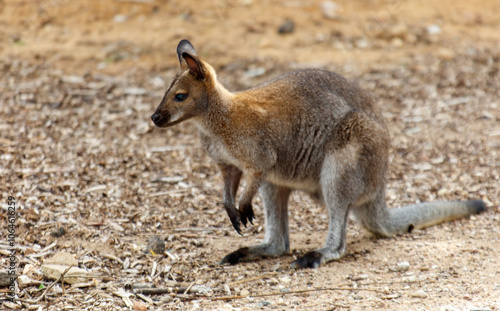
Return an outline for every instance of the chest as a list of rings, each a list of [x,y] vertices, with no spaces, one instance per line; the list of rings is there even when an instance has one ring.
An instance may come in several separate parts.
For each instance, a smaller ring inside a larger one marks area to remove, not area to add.
[[[216,162],[220,162],[233,165],[240,168],[242,167],[242,163],[233,152],[230,152],[229,149],[223,141],[217,137],[206,136],[203,132],[200,132],[200,137],[202,145],[205,150],[212,159]]]

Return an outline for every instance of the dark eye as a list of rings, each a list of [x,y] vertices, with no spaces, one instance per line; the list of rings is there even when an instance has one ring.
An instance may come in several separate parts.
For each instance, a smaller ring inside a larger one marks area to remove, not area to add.
[[[175,98],[175,101],[181,102],[185,100],[187,98],[187,94],[185,93],[180,93],[176,94],[174,98]]]

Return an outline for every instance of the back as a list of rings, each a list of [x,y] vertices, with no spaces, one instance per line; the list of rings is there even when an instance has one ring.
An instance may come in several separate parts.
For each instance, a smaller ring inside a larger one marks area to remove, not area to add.
[[[308,69],[292,72],[276,78],[249,90],[237,93],[238,99],[242,100],[241,105],[266,112],[261,115],[260,132],[262,136],[262,145],[267,148],[275,150],[277,158],[274,170],[282,179],[295,180],[317,179],[319,175],[327,146],[335,137],[339,124],[347,114],[355,111],[364,115],[385,130],[385,125],[380,115],[376,112],[373,99],[352,82],[335,73],[317,69]]]

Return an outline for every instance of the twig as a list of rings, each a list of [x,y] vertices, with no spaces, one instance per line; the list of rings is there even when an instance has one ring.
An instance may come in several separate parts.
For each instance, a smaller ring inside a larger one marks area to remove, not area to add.
[[[229,285],[234,285],[243,283],[250,282],[264,278],[274,275],[279,274],[276,272],[272,272],[262,275],[246,279],[238,281],[227,283]]]
[[[310,292],[321,291],[371,291],[381,293],[385,293],[385,291],[376,289],[364,288],[349,288],[337,287],[333,287],[331,288],[318,288],[312,289],[300,290],[285,292],[280,292],[263,294],[255,295],[251,295],[251,297],[263,297],[281,295],[297,294]]]
[[[187,288],[183,293],[183,294],[187,294],[192,287],[196,282],[196,280],[194,280]]]
[[[300,294],[309,292],[322,291],[371,291],[381,293],[385,293],[385,291],[375,289],[365,288],[351,288],[333,287],[331,288],[318,288],[312,289],[300,290],[285,292],[277,292],[264,294],[260,294],[247,296],[252,298],[261,297],[276,296],[283,295]],[[211,297],[207,296],[199,297],[201,296],[195,297],[186,297],[176,296],[184,300],[202,299],[215,300],[229,300],[247,298],[236,294],[235,296],[231,296]]]

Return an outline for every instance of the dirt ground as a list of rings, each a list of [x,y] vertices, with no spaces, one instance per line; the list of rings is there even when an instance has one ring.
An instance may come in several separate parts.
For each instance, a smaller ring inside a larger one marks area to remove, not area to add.
[[[15,241],[17,274],[26,277],[15,289],[23,309],[34,310],[393,310],[500,310],[500,60],[500,4],[499,0],[417,1],[386,0],[351,1],[183,0],[4,0],[0,2],[0,158],[1,234],[8,236],[8,196],[16,199]],[[178,41],[187,37],[205,60],[214,66],[221,82],[231,90],[241,90],[297,68],[317,67],[335,71],[355,81],[375,96],[386,119],[393,140],[387,199],[392,208],[423,201],[483,199],[490,209],[483,214],[388,239],[375,239],[350,221],[346,257],[314,270],[291,270],[290,263],[298,256],[323,244],[327,229],[327,212],[301,193],[293,194],[290,208],[291,254],[228,267],[216,264],[226,253],[264,238],[261,199],[255,198],[256,223],[239,236],[232,228],[221,203],[221,177],[201,147],[193,123],[187,122],[168,129],[156,129],[149,119],[178,66],[175,50]],[[75,285],[58,284],[48,289],[52,281],[41,268],[52,256],[67,252],[88,275]],[[166,251],[155,254],[145,251],[149,239],[156,235],[165,241]],[[3,237],[0,243],[0,269],[8,270],[11,247]],[[152,285],[167,292],[156,295],[136,293],[139,288]],[[16,307],[5,299],[10,289],[0,286],[3,309]]]

